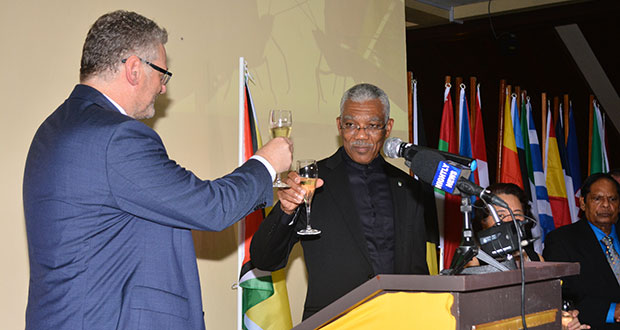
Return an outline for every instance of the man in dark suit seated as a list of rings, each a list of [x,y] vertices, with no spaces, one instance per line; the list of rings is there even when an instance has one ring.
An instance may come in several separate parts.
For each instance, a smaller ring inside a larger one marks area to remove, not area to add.
[[[109,329],[204,329],[200,284],[191,229],[219,231],[231,225],[252,211],[273,202],[272,180],[277,172],[290,168],[292,146],[288,138],[273,139],[252,158],[229,175],[214,181],[202,180],[170,159],[158,134],[137,119],[151,118],[155,113],[154,103],[157,96],[166,92],[166,84],[172,75],[167,68],[165,47],[168,34],[153,21],[134,12],[116,11],[101,16],[89,30],[83,48],[79,82],[67,100],[52,113],[39,128],[29,150],[24,176],[23,196],[30,262],[30,281],[25,329],[86,330]]]
[[[312,225],[323,232],[318,236],[298,236],[297,231],[306,225],[305,212],[299,210],[303,200],[303,191],[298,174],[291,172],[286,180],[291,189],[279,189],[277,193],[280,200],[255,234],[251,243],[251,259],[254,265],[260,269],[273,271],[286,266],[289,254],[294,244],[301,239],[308,276],[308,286],[303,317],[305,319],[366,281],[378,274],[427,274],[425,217],[436,221],[434,200],[431,188],[415,180],[407,174],[386,162],[379,154],[384,141],[390,134],[394,122],[389,117],[389,101],[387,95],[378,87],[368,84],[359,84],[346,91],[341,100],[340,115],[336,121],[344,145],[331,156],[318,162],[320,183],[325,183],[316,191],[312,205]]]
[[[620,262],[618,254],[620,250],[620,230],[616,224],[618,220],[620,185],[608,174],[597,173],[592,175],[586,179],[581,189],[580,205],[585,217],[575,223],[559,228],[549,233],[545,240],[545,245],[543,256],[548,261],[580,262],[580,274],[563,279],[562,290],[563,298],[573,302],[575,308],[579,310],[579,319],[584,323],[591,325],[593,329],[620,329],[620,274]]]

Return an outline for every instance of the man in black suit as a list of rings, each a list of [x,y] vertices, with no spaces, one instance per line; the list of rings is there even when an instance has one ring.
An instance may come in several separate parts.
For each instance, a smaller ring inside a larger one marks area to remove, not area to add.
[[[545,240],[544,258],[549,261],[580,262],[580,275],[564,278],[562,288],[563,298],[573,302],[579,311],[579,318],[581,322],[591,325],[593,329],[620,329],[620,269],[620,262],[618,255],[620,248],[620,232],[616,223],[618,219],[620,186],[611,175],[599,173],[590,176],[585,181],[581,189],[580,206],[584,213],[584,218],[573,224],[562,227],[549,233]]]
[[[303,192],[298,174],[291,172],[285,181],[291,188],[278,190],[279,202],[260,226],[252,240],[250,251],[253,264],[260,269],[273,271],[286,266],[289,254],[294,244],[301,239],[308,276],[308,287],[303,317],[305,319],[377,274],[429,274],[425,256],[427,240],[425,218],[436,221],[434,199],[430,186],[422,184],[384,160],[379,154],[384,141],[390,134],[394,122],[389,117],[389,101],[387,95],[378,87],[368,84],[359,84],[346,91],[342,98],[337,125],[344,144],[332,156],[318,162],[320,180],[312,204],[311,225],[323,232],[318,236],[299,236],[295,233],[306,225],[305,213],[299,207],[303,201]]]

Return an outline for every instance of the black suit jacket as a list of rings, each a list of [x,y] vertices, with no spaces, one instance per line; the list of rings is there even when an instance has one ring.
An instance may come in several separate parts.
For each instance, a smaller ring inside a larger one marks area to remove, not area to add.
[[[308,277],[308,287],[303,318],[308,317],[376,275],[373,269],[362,227],[355,205],[355,192],[350,191],[348,177],[343,157],[344,150],[340,148],[334,155],[319,162],[319,177],[324,180],[324,185],[316,191],[312,205],[311,226],[323,231],[320,236],[303,238],[301,242],[303,248]],[[431,218],[435,209],[433,195],[430,186],[422,184],[394,166],[386,163],[386,174],[388,178],[393,200],[395,230],[395,273],[406,274],[427,274],[426,253],[425,214]],[[295,232],[306,225],[304,208],[299,208],[294,225],[287,225],[290,219],[281,209],[278,203],[256,232],[251,243],[251,261],[257,268],[272,271],[285,267],[292,247],[300,238]]]
[[[575,223],[561,227],[549,233],[545,240],[545,246],[543,254],[546,261],[580,262],[580,275],[563,278],[562,290],[563,298],[575,302],[575,308],[579,310],[579,322],[591,325],[593,329],[620,329],[620,324],[605,324],[610,302],[620,302],[620,287],[602,249],[586,219],[582,219]],[[617,233],[619,227],[615,226]]]

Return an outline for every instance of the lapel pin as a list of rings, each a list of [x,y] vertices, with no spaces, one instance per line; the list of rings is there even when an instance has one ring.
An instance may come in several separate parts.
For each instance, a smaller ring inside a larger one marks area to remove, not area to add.
[[[397,181],[399,182],[397,183],[399,187],[402,187],[402,182],[401,181]]]

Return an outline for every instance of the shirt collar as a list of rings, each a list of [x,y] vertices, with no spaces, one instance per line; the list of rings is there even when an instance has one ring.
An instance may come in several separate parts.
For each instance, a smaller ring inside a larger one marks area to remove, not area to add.
[[[383,164],[384,166],[385,161],[381,155],[382,154],[378,154],[376,158],[372,160],[369,164],[360,164],[356,162],[352,159],[350,157],[346,152],[346,150],[343,150],[343,158],[346,164],[350,165],[353,168],[358,170],[365,171],[369,170],[374,171],[383,169]]]
[[[596,236],[599,241],[604,237],[607,236],[603,231],[588,221],[588,223],[594,232]],[[617,239],[618,241],[618,236],[615,229],[615,224],[612,224],[611,232],[609,236],[613,238],[615,242]]]
[[[128,116],[125,110],[117,103],[109,97],[106,95],[102,93],[108,100],[109,101],[116,107],[118,111],[127,116]]]

